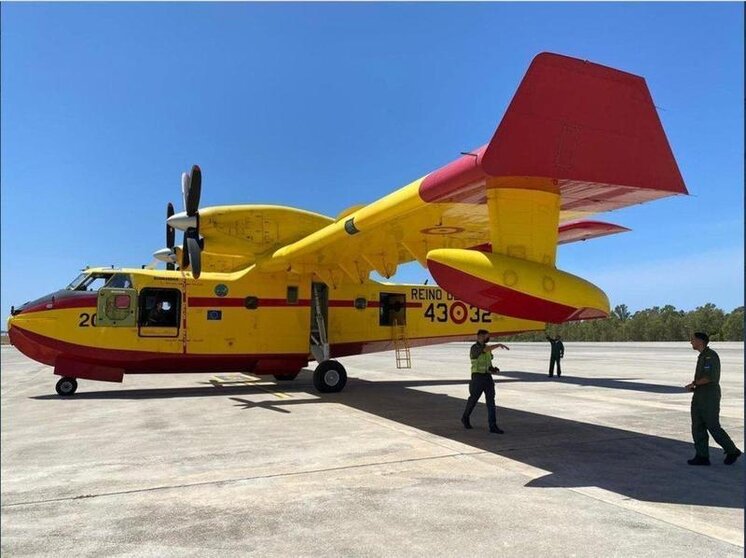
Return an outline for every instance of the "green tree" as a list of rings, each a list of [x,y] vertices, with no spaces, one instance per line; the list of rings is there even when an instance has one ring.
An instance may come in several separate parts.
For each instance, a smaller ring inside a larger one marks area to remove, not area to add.
[[[725,318],[724,312],[712,303],[708,303],[702,306],[697,307],[694,311],[690,312],[687,318],[689,334],[699,331],[706,333],[714,340],[721,340],[721,331]]]
[[[552,336],[560,335],[567,341],[687,341],[693,332],[700,331],[708,333],[713,340],[744,340],[744,307],[737,308],[727,315],[713,304],[709,303],[688,312],[677,310],[673,305],[657,306],[641,310],[631,314],[627,306],[622,304],[616,306],[608,318],[574,322],[549,326],[546,331]],[[533,332],[510,337],[509,339],[524,341],[545,341],[544,332]]]
[[[627,321],[630,318],[631,314],[626,304],[621,304],[614,307],[613,313],[622,323]]]
[[[722,339],[728,341],[744,341],[744,307],[742,306],[735,309],[725,317],[722,328]]]

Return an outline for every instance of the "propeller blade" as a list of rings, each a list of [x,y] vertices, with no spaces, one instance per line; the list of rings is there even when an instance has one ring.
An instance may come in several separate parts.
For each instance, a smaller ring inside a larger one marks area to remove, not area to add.
[[[173,248],[175,241],[175,231],[173,227],[168,223],[168,219],[174,215],[174,208],[172,203],[168,203],[167,208],[167,213],[166,236],[166,247]]]
[[[189,189],[190,183],[190,176],[186,173],[182,173],[181,182],[181,186],[183,205],[186,210],[187,207],[187,197]]]
[[[187,239],[188,230],[184,234],[183,242],[181,252],[181,260],[180,267],[182,270],[188,268],[190,264],[189,252],[188,248]]]
[[[202,179],[201,170],[198,165],[193,165],[189,173],[182,173],[182,192],[185,211],[174,216],[172,206],[170,206],[167,226],[176,229],[184,230],[184,234],[180,257],[177,250],[175,253],[180,261],[181,270],[191,266],[194,278],[199,278],[201,270],[201,257],[202,243],[199,239],[199,215],[198,211],[201,194],[201,185]]]
[[[197,238],[189,235],[186,239],[187,250],[184,251],[189,253],[189,259],[191,263],[191,267],[194,278],[199,278],[201,271],[201,249]]]
[[[183,251],[182,246],[176,246],[173,248],[174,256],[174,262],[175,264],[180,266],[180,262],[182,262],[183,256]]]
[[[198,210],[201,194],[201,184],[202,180],[200,167],[197,165],[193,165],[189,175],[189,179],[187,187],[185,191],[185,209],[188,216],[192,216],[196,214]]]

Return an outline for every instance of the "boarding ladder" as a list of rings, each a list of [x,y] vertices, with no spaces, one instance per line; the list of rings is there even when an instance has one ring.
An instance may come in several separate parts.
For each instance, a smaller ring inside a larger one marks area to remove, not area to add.
[[[394,345],[396,360],[396,365],[397,369],[411,369],[411,358],[410,349],[404,325],[399,325],[398,321],[394,320],[392,328],[392,340]]]

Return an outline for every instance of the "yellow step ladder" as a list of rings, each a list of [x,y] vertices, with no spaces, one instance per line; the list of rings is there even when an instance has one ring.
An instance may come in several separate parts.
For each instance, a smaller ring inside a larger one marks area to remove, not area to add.
[[[394,345],[396,360],[396,365],[397,369],[411,369],[411,358],[409,346],[404,325],[399,325],[395,319],[394,321],[392,331],[392,340]]]

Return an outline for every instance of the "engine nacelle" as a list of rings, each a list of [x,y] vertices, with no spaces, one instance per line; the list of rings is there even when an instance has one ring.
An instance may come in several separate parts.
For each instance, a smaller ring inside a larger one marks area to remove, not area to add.
[[[559,270],[552,266],[500,254],[461,249],[437,249],[429,252],[427,256],[428,267],[438,285],[459,299],[476,306],[505,316],[553,323],[607,317],[610,311],[608,298],[602,290],[586,280]]]

